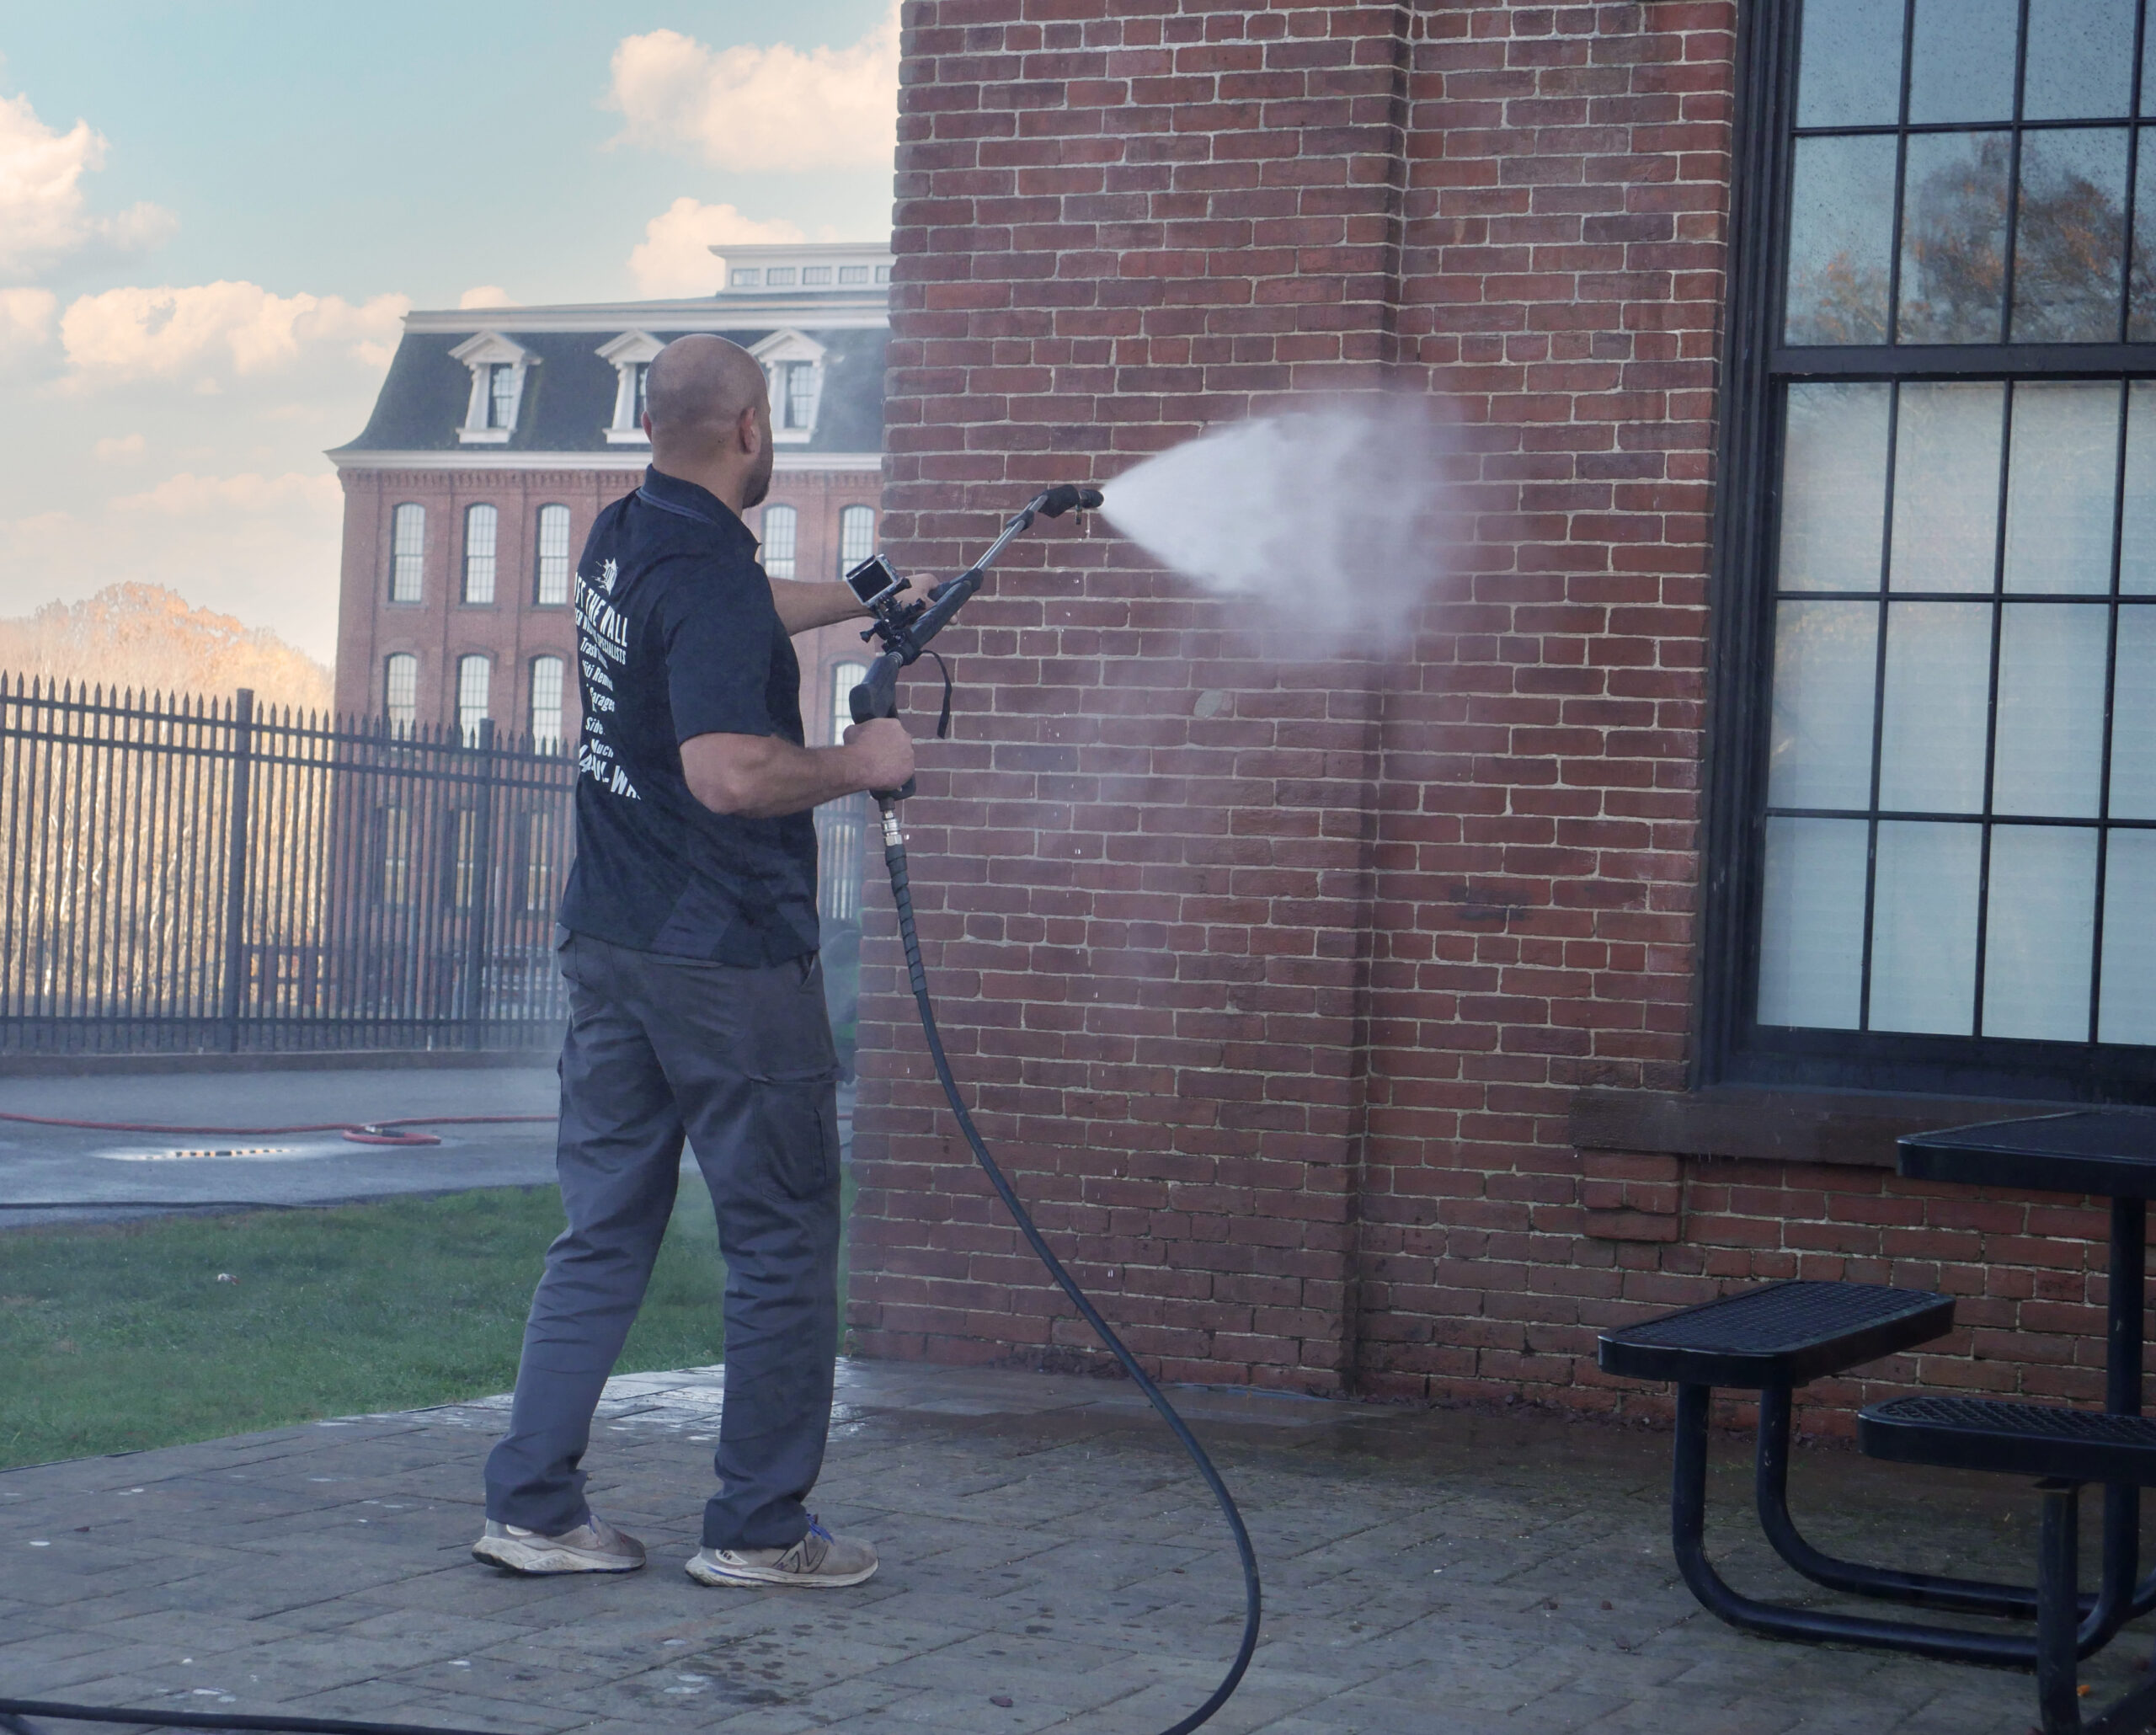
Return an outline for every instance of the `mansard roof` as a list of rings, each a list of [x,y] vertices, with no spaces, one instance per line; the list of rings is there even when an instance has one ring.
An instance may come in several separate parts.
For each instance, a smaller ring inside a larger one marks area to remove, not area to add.
[[[455,353],[488,333],[510,339],[529,358],[515,427],[494,453],[606,454],[628,462],[644,448],[608,442],[620,376],[600,350],[626,333],[643,331],[662,344],[691,332],[714,332],[750,349],[787,331],[797,331],[822,348],[824,376],[813,436],[788,448],[799,454],[876,454],[882,450],[883,380],[888,333],[882,290],[873,297],[825,296],[791,319],[771,316],[797,310],[774,297],[730,296],[707,301],[415,312],[410,316],[366,426],[356,439],[329,452],[333,459],[362,459],[371,454],[469,451],[459,438],[472,396],[472,371]]]

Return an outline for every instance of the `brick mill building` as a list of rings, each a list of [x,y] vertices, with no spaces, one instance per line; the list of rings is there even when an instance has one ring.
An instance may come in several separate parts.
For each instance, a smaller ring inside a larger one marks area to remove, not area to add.
[[[331,454],[346,495],[335,693],[339,713],[471,734],[483,717],[504,737],[570,739],[577,729],[572,569],[597,511],[637,484],[650,452],[641,427],[643,371],[666,341],[689,332],[717,332],[744,344],[763,362],[773,387],[775,472],[768,502],[748,514],[775,576],[829,579],[873,547],[881,485],[882,408],[891,254],[881,244],[728,247],[713,264],[714,295],[687,301],[413,312],[365,430]],[[831,739],[833,692],[842,666],[864,660],[857,634],[835,628],[802,641],[804,719],[812,744]]]
[[[2090,1400],[2101,1396],[2102,1204],[1903,1182],[1890,1166],[1896,1133],[2080,1100],[2147,1101],[2156,1015],[2156,296],[2134,223],[2156,222],[2135,115],[2156,112],[2137,5],[1904,0],[1280,5],[1141,0],[906,0],[883,542],[904,568],[951,572],[1038,485],[1104,478],[1211,425],[1342,392],[1443,394],[1466,446],[1460,575],[1391,656],[1273,664],[1229,612],[1109,535],[1038,537],[1016,547],[960,632],[956,739],[929,750],[909,823],[926,950],[958,1068],[1043,1224],[1132,1342],[1173,1377],[1414,1399],[1513,1396],[1612,1412],[1664,1401],[1595,1370],[1598,1329],[1749,1281],[1802,1275],[1938,1288],[1960,1297],[1960,1331],[1876,1379]],[[886,937],[867,969],[850,1324],[865,1353],[1081,1365],[1093,1347],[1003,1218],[941,1107]],[[1864,1395],[1854,1379],[1811,1389],[1830,1407]]]

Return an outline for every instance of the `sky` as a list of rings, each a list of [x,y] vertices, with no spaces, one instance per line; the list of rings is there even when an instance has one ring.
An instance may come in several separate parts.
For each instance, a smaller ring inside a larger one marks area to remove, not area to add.
[[[704,295],[718,287],[710,243],[880,239],[889,233],[898,54],[894,0],[712,0],[671,5],[618,0],[382,0],[361,8],[234,0],[0,0],[0,617],[133,579],[162,585],[331,659],[343,496],[324,451],[360,431],[408,309]]]

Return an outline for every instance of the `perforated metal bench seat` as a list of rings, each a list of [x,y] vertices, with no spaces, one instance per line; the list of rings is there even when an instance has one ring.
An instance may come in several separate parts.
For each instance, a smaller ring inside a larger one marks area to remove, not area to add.
[[[1933,1293],[1866,1284],[1801,1281],[1764,1285],[1601,1336],[1598,1364],[1606,1372],[1626,1377],[1721,1387],[1792,1386],[1916,1346],[1943,1335],[1953,1327],[1952,1298]]]
[[[1859,1418],[1859,1447],[1868,1455],[1896,1461],[2089,1482],[2156,1486],[2156,1419],[2095,1412],[2042,1404],[1924,1393],[1893,1399],[1865,1408]]]

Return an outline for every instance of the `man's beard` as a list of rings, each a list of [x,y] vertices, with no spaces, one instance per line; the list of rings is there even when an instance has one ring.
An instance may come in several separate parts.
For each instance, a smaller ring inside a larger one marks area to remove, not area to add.
[[[745,479],[743,498],[744,510],[751,509],[763,503],[767,497],[773,472],[775,453],[768,440],[762,448],[758,467]]]

